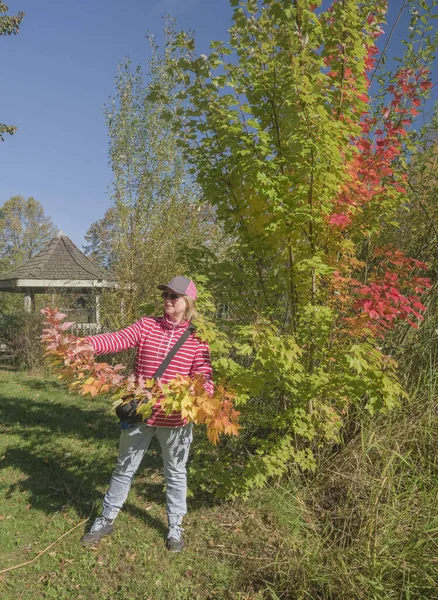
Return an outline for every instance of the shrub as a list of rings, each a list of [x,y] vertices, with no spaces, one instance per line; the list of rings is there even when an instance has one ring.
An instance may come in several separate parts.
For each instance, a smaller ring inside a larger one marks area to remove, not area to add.
[[[4,345],[4,349],[8,358],[11,362],[14,368],[21,370],[31,370],[43,367],[43,356],[40,338],[43,318],[39,313],[28,313],[23,311],[12,314],[3,314],[0,318],[0,343]]]

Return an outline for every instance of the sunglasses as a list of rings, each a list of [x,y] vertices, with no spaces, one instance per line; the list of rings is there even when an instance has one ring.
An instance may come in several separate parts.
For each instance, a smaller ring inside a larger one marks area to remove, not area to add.
[[[170,299],[171,301],[175,301],[181,297],[183,297],[180,295],[175,293],[171,293],[163,291],[161,295],[163,299],[163,300]]]

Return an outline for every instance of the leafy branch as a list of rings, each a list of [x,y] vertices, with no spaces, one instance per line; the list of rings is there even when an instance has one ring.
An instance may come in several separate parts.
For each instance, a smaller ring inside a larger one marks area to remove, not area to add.
[[[114,366],[96,361],[93,347],[86,339],[77,337],[66,332],[74,323],[64,321],[66,315],[55,309],[46,308],[41,311],[46,319],[41,340],[45,348],[45,356],[52,371],[57,374],[60,381],[67,384],[69,389],[83,396],[95,397],[99,395],[112,394],[113,409],[134,399],[138,402],[137,412],[147,421],[157,403],[169,415],[177,411],[189,422],[206,426],[207,438],[216,445],[221,435],[238,435],[240,427],[237,420],[240,413],[233,408],[234,392],[219,385],[211,396],[205,389],[205,377],[199,373],[192,378],[179,375],[170,384],[163,384],[158,380],[123,375],[124,365],[119,364]]]

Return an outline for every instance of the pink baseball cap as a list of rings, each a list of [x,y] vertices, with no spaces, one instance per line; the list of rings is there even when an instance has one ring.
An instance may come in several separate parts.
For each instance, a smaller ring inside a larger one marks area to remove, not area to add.
[[[188,296],[195,300],[196,300],[197,291],[194,283],[191,279],[181,276],[177,276],[170,280],[169,284],[162,284],[157,286],[158,289],[163,290],[167,288],[171,289],[175,293]]]

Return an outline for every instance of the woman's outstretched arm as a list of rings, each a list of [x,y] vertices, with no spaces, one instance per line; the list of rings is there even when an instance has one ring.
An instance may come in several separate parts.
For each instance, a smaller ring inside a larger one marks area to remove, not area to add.
[[[93,336],[88,336],[84,339],[92,345],[95,351],[96,355],[116,353],[123,350],[137,346],[146,325],[145,321],[148,318],[143,317],[138,321],[125,328],[113,333],[98,334]]]

